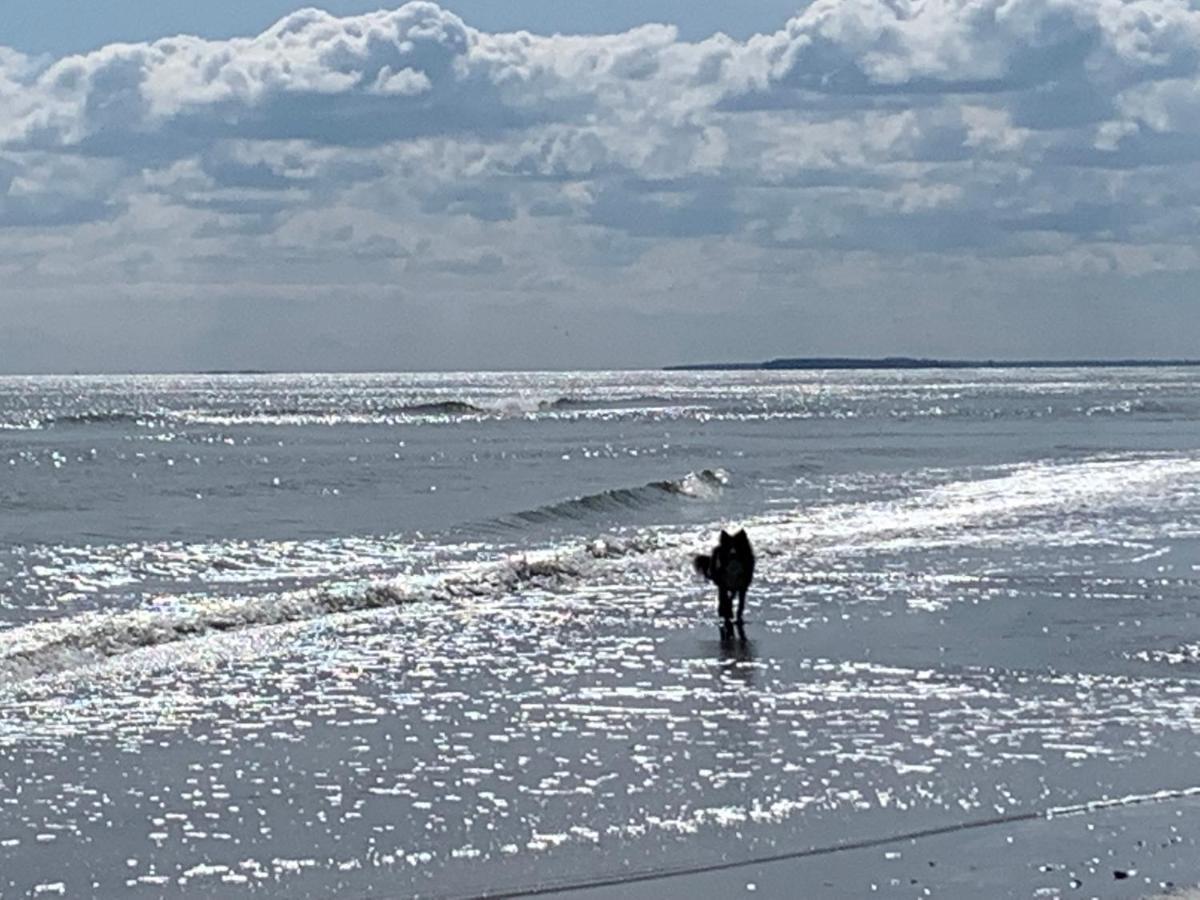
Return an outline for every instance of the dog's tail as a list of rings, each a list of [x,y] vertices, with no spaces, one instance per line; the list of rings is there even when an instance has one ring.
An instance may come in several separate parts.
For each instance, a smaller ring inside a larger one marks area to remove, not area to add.
[[[713,558],[708,555],[696,555],[693,560],[694,567],[697,573],[711,580],[713,576],[712,575]]]

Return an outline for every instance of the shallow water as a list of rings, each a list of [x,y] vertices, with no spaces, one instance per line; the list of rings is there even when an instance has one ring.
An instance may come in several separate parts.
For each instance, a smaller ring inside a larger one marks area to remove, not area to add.
[[[1200,525],[1200,372],[1159,370],[0,378],[0,892],[90,894],[458,895],[729,859],[1138,794],[1194,787],[1200,660],[1195,611]],[[724,524],[747,526],[760,557],[744,638],[717,633],[714,597],[688,565]]]

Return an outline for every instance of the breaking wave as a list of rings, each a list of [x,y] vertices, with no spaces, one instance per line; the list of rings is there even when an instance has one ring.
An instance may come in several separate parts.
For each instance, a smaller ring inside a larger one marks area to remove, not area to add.
[[[401,406],[387,411],[403,415],[488,415],[491,411],[466,401],[442,401],[434,402],[413,404]]]
[[[435,399],[396,403],[365,403],[334,407],[319,403],[287,403],[224,409],[210,409],[205,407],[67,411],[42,411],[33,413],[27,418],[0,421],[0,430],[35,430],[54,427],[127,424],[150,427],[169,422],[185,425],[218,425],[383,424],[426,420],[432,423],[487,418],[532,417],[571,417],[593,415],[606,412],[623,413],[691,405],[660,395],[596,398],[568,395],[551,399],[523,396],[480,399]]]
[[[27,420],[0,422],[0,430],[13,430],[17,431],[36,430],[59,426],[84,425],[133,424],[143,425],[151,423],[160,417],[159,413],[145,411],[120,410],[116,411],[92,411],[73,413],[54,413],[40,412]]]
[[[676,404],[680,402],[661,395],[638,395],[629,397],[590,398],[574,395],[566,395],[553,400],[540,401],[537,408],[542,411],[583,410],[605,408],[618,408],[634,406],[662,406]]]
[[[719,522],[704,525],[628,531],[591,540],[573,539],[525,552],[520,545],[493,548],[505,555],[483,558],[494,549],[477,543],[438,546],[436,568],[371,582],[365,578],[264,594],[220,597],[187,595],[159,599],[136,610],[84,612],[61,619],[20,626],[0,632],[0,682],[52,674],[148,648],[224,632],[303,622],[333,614],[402,606],[414,602],[449,603],[526,595],[531,591],[570,591],[583,583],[641,583],[647,576],[685,579],[688,554],[703,546]],[[942,547],[961,552],[1008,543],[1020,546],[1112,546],[1123,553],[1141,553],[1142,509],[1194,508],[1200,456],[1101,457],[1080,462],[1047,461],[969,472],[961,479],[917,486],[895,498],[813,504],[774,513],[760,513],[744,522],[767,569],[803,578],[814,560]],[[727,478],[724,472],[706,470],[680,479],[591,495],[518,514],[524,522],[583,518],[599,510],[627,510],[675,496],[717,496]]]
[[[513,410],[506,408],[492,408],[460,400],[445,400],[392,405],[370,406],[347,410],[317,405],[283,405],[249,409],[217,411],[200,408],[176,409],[89,411],[70,413],[44,413],[35,418],[21,421],[0,422],[0,430],[35,430],[52,427],[129,424],[146,427],[172,422],[187,425],[281,425],[342,423],[355,424],[386,423],[399,420],[474,418],[509,415]]]
[[[94,411],[53,416],[51,423],[57,425],[90,424],[110,424],[135,423],[155,419],[157,414],[151,412],[129,411]]]
[[[40,677],[98,663],[137,650],[228,632],[302,622],[328,615],[400,606],[416,602],[451,602],[467,599],[503,596],[528,588],[551,589],[569,587],[592,576],[608,561],[682,548],[688,539],[682,534],[648,532],[603,537],[505,557],[491,562],[468,561],[443,571],[370,582],[315,587],[258,595],[207,597],[188,595],[157,599],[152,605],[135,610],[86,612],[60,619],[24,625],[0,632],[0,682]],[[652,482],[637,488],[615,489],[519,513],[502,520],[507,524],[582,520],[599,513],[645,508],[671,497],[710,499],[717,497],[729,478],[724,469],[704,470],[673,480]]]
[[[503,415],[500,410],[487,408],[461,400],[444,400],[394,405],[369,405],[358,408],[331,408],[323,406],[279,406],[242,411],[214,412],[197,409],[175,412],[170,415],[186,424],[215,425],[221,426],[244,425],[377,424],[386,424],[418,420],[443,421],[462,419],[473,419]]]
[[[498,518],[489,524],[518,527],[529,525],[589,521],[603,515],[645,509],[667,500],[680,497],[701,500],[715,499],[729,480],[728,472],[718,468],[693,472],[677,480],[654,481],[638,487],[612,489],[530,509]]]
[[[418,602],[447,602],[509,595],[520,590],[566,588],[590,576],[606,561],[673,548],[681,541],[651,534],[624,537],[611,536],[562,548],[512,556],[494,562],[470,564],[443,574],[246,597],[178,597],[161,600],[152,607],[122,612],[87,612],[63,619],[20,626],[4,631],[0,650],[0,683],[53,675],[137,651],[216,634],[302,622],[329,615],[395,607]]]

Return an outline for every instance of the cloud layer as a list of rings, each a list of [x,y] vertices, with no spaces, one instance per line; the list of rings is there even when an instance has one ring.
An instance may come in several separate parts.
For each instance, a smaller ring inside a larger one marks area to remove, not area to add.
[[[224,41],[178,37],[40,61],[0,47],[0,313],[46,331],[67,354],[80,338],[53,313],[85,302],[112,319],[143,303],[202,304],[208,312],[162,322],[182,365],[208,360],[233,316],[244,332],[269,331],[277,303],[305,303],[310,328],[294,342],[327,348],[348,303],[365,303],[398,334],[458,334],[472,322],[512,320],[513,335],[553,316],[564,333],[599,316],[615,334],[680,324],[667,360],[639,351],[613,364],[792,351],[1045,353],[1046,328],[1055,328],[1064,352],[1176,353],[1179,330],[1197,315],[1179,304],[1197,285],[1200,196],[1200,10],[1177,0],[817,0],[776,31],[740,42],[720,35],[690,44],[665,24],[602,37],[482,33],[430,2],[346,19],[302,9],[258,36]],[[711,338],[711,324],[732,302],[756,321],[791,323],[768,340],[750,334],[731,347]],[[424,356],[392,359],[381,348],[369,365],[471,365],[472,358],[437,356],[419,340]],[[542,341],[539,359],[474,348],[493,365],[570,363]],[[1122,325],[1110,335],[1077,325],[1100,308]],[[62,366],[34,350],[9,350],[27,366]],[[1053,308],[1031,311],[1023,301],[1033,289]],[[345,337],[346,359],[323,364],[356,366],[353,336]]]

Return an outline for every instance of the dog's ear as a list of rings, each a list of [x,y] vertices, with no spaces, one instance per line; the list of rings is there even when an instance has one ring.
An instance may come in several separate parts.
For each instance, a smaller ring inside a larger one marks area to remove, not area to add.
[[[722,547],[727,546],[731,544],[733,539],[726,530],[722,529],[719,540]]]

